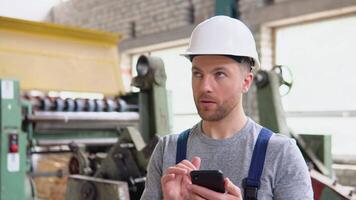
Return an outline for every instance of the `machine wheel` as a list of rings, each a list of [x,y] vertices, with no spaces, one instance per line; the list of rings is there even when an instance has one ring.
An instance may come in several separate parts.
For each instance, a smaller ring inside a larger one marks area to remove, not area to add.
[[[97,193],[96,188],[94,184],[90,182],[85,182],[81,187],[80,196],[81,194],[81,199],[90,200],[95,200],[97,195]]]

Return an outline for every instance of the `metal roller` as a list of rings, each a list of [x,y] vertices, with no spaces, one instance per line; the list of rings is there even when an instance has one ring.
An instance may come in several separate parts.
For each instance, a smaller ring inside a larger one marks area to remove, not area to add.
[[[127,103],[121,99],[118,99],[117,102],[118,107],[118,111],[121,112],[125,110],[127,110]]]
[[[44,97],[46,98],[41,99],[41,104],[40,109],[45,111],[49,111],[53,109],[54,105],[50,98],[48,97]]]
[[[75,99],[75,111],[79,112],[84,111],[85,107],[85,100],[83,99]]]
[[[68,98],[68,99],[65,100],[65,106],[66,104],[65,109],[65,110],[69,112],[73,112],[75,109],[75,103],[73,99]]]
[[[103,112],[105,107],[105,102],[102,100],[96,99],[98,100],[95,100],[96,107],[95,111],[99,112]]]
[[[138,111],[138,105],[127,104],[124,100],[119,98],[115,99],[72,99],[70,98],[64,99],[57,97],[28,97],[27,100],[29,100],[35,109],[34,110],[63,112],[61,111],[72,112],[84,112],[82,111],[91,112],[117,112],[134,111]]]
[[[117,107],[117,105],[114,101],[110,99],[106,99],[105,101],[106,105],[106,109],[104,109],[108,112],[112,112],[116,111]]]
[[[95,100],[91,99],[87,99],[85,105],[85,111],[92,112],[94,112],[96,108]]]
[[[65,103],[63,99],[57,98],[55,100],[55,110],[58,111],[63,111],[65,107]]]

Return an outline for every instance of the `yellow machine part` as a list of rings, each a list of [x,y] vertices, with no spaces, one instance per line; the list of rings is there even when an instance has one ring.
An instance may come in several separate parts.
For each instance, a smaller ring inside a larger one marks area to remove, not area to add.
[[[117,42],[121,39],[121,35],[110,33],[76,28],[47,23],[35,22],[9,18],[4,17],[0,17],[0,78],[8,78],[20,80],[21,90],[58,91],[91,92],[102,93],[105,95],[118,95],[125,92],[120,72]]]

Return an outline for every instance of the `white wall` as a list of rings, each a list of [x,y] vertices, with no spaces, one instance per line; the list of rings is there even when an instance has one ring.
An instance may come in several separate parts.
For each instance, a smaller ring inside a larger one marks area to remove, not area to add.
[[[27,20],[38,21],[44,21],[46,17],[49,13],[52,7],[61,2],[61,0],[0,0],[0,16],[23,19]]]
[[[276,32],[276,64],[286,65],[290,67],[292,71],[294,79],[294,84],[290,94],[283,98],[284,107],[286,111],[296,111],[300,112],[299,117],[288,117],[288,124],[296,131],[300,133],[329,133],[333,135],[333,154],[349,154],[356,155],[356,116],[354,116],[356,109],[356,64],[355,60],[356,44],[356,15],[320,21],[280,28]],[[314,117],[307,117],[307,113],[315,115]],[[340,116],[333,116],[333,113],[339,113]]]

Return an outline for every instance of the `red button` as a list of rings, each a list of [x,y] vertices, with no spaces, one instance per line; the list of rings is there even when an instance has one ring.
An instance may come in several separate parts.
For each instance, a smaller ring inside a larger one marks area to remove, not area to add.
[[[10,147],[10,153],[17,153],[18,151],[18,145],[16,144],[11,144]]]

